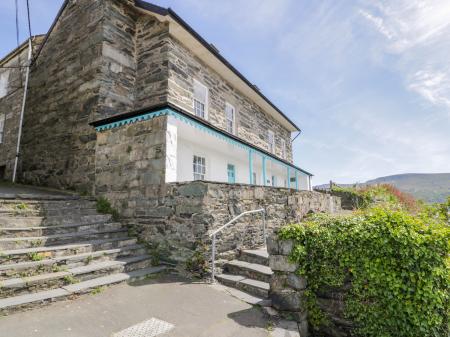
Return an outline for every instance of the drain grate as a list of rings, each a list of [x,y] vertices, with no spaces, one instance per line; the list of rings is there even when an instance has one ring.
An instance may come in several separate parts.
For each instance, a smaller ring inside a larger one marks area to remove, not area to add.
[[[160,335],[164,333],[168,332],[174,328],[174,325],[164,321],[154,318],[145,321],[141,323],[137,324],[119,332],[112,335],[112,337],[152,337]]]

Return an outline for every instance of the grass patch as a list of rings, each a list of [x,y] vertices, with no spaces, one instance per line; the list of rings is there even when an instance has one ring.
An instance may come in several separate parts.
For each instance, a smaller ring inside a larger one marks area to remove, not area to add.
[[[117,209],[113,208],[110,202],[107,198],[103,197],[99,197],[101,198],[98,198],[96,204],[96,211],[102,214],[111,214],[112,218],[114,221],[118,221],[120,219],[120,215]]]

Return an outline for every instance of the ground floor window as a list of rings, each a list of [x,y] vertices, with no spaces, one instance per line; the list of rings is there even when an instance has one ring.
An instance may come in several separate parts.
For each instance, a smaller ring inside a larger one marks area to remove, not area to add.
[[[228,164],[227,168],[228,176],[228,183],[235,183],[236,181],[236,176],[235,165],[232,164]]]
[[[272,186],[275,187],[276,187],[276,176],[272,176]]]
[[[193,170],[194,180],[205,180],[206,170],[206,160],[205,158],[200,156],[194,155],[193,158]]]

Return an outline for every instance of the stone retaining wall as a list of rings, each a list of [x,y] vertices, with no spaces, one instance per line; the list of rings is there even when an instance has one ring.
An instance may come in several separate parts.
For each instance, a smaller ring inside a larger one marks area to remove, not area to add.
[[[269,255],[269,265],[273,272],[270,284],[270,290],[269,295],[272,302],[272,306],[276,309],[283,315],[298,322],[301,337],[305,337],[309,335],[308,327],[306,301],[304,293],[307,288],[307,280],[297,275],[296,272],[299,266],[290,262],[288,258],[292,251],[293,245],[293,241],[284,241],[278,240],[274,235],[268,239],[267,247]]]
[[[300,266],[289,261],[289,257],[294,247],[293,241],[289,240],[280,240],[274,235],[268,239],[269,265],[274,272],[270,283],[270,290],[269,295],[272,301],[272,305],[283,315],[298,322],[301,329],[301,337],[311,335],[317,337],[348,337],[352,336],[351,332],[354,325],[344,318],[344,310],[345,306],[344,302],[346,294],[351,284],[348,283],[339,289],[329,289],[316,293],[317,303],[319,307],[325,314],[328,318],[328,324],[317,328],[309,327],[308,320],[308,315],[304,293],[308,290],[307,280],[305,278],[298,276],[297,271]]]
[[[170,258],[179,262],[188,260],[196,252],[204,253],[208,257],[210,250],[209,246],[211,241],[208,235],[211,231],[220,227],[236,216],[245,211],[262,208],[266,210],[267,229],[268,233],[286,224],[298,222],[307,214],[313,212],[329,212],[330,208],[336,210],[340,210],[340,201],[338,197],[330,199],[325,195],[315,192],[246,185],[197,181],[195,182],[167,184],[161,187],[159,195],[155,196],[133,194],[134,203],[128,202],[127,209],[122,209],[127,218],[127,222],[131,225],[142,240],[153,246],[157,245],[164,247]],[[217,249],[219,253],[237,251],[241,248],[254,248],[262,245],[263,241],[262,234],[263,223],[259,215],[244,217],[217,237]],[[111,200],[120,208],[121,204]]]

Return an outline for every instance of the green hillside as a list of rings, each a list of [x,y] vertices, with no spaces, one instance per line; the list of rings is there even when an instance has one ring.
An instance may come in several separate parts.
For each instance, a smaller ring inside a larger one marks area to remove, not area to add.
[[[366,184],[391,184],[393,185],[402,191],[411,194],[416,198],[428,202],[443,202],[450,194],[450,173],[441,173],[437,174],[402,174],[383,177],[367,181]]]
[[[427,202],[444,202],[449,195],[450,197],[450,173],[424,174],[419,174],[414,173],[410,174],[401,174],[377,178],[358,185],[389,184],[390,184],[402,191],[412,195],[417,199]],[[315,186],[315,188],[322,189],[326,189],[330,187],[327,183],[323,185]],[[350,187],[354,184],[340,184],[337,182],[338,185],[344,187]]]

